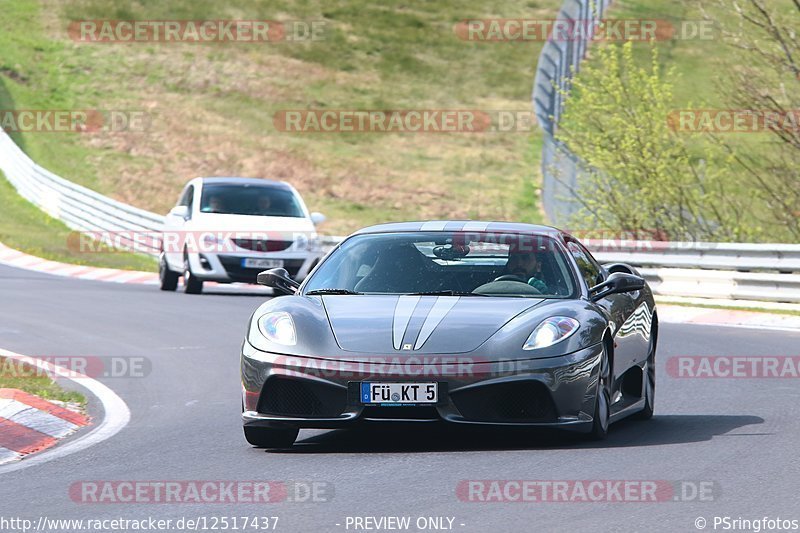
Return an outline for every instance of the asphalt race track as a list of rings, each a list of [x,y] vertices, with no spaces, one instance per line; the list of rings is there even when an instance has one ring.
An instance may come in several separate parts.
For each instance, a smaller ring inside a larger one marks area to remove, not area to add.
[[[131,286],[72,280],[0,266],[0,348],[35,356],[75,355],[147,357],[153,369],[146,377],[102,379],[130,406],[131,422],[117,435],[81,452],[20,470],[0,473],[0,516],[39,519],[32,511],[46,510],[48,518],[172,518],[208,516],[279,516],[278,531],[347,531],[347,517],[411,516],[412,526],[418,517],[452,517],[454,531],[696,531],[695,520],[704,517],[711,532],[713,516],[800,519],[797,482],[800,478],[798,384],[797,379],[676,379],[663,372],[668,358],[681,355],[798,356],[800,333],[668,324],[661,324],[656,416],[649,422],[626,421],[613,425],[607,442],[589,443],[568,435],[519,432],[384,426],[348,431],[303,431],[292,451],[267,452],[249,447],[243,438],[240,419],[239,349],[247,319],[264,295],[210,293],[198,296],[161,292],[154,286]],[[326,483],[328,501],[257,504],[107,504],[75,503],[68,492],[73,482],[106,480],[289,480]],[[460,500],[456,490],[460,480],[662,480],[714,487],[710,497],[675,496],[689,501],[631,502],[472,502]]]

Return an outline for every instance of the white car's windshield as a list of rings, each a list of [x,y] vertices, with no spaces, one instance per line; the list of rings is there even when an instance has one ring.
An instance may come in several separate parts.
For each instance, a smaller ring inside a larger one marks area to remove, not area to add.
[[[376,294],[441,294],[485,296],[565,298],[574,296],[576,287],[566,258],[551,237],[510,233],[409,232],[403,233],[357,235],[344,242],[312,275],[304,289],[305,294],[337,294],[357,293]]]
[[[203,187],[200,208],[201,213],[211,213],[262,216],[291,217],[304,217],[305,215],[297,196],[290,190],[276,187],[227,184],[208,184]]]

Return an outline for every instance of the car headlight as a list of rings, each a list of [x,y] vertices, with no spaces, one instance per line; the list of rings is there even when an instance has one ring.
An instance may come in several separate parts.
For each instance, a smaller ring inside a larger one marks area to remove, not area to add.
[[[296,344],[296,335],[294,323],[291,315],[285,312],[270,312],[259,318],[258,325],[260,332],[269,340],[281,345],[292,346]]]
[[[578,330],[580,323],[575,319],[568,317],[557,316],[548,318],[539,324],[533,331],[523,346],[523,350],[533,350],[548,347],[562,341],[570,336]]]

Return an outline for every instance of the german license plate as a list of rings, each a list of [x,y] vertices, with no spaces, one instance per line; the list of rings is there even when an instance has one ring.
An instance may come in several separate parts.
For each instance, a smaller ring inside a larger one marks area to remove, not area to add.
[[[258,268],[263,269],[280,268],[284,267],[284,260],[280,259],[247,258],[243,258],[242,261],[242,268]]]
[[[436,404],[438,400],[438,383],[433,382],[417,383],[362,382],[360,386],[360,398],[362,404]]]

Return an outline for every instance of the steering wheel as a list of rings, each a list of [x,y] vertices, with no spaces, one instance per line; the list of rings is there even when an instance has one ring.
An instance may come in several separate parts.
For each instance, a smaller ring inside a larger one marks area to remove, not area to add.
[[[514,281],[523,283],[527,284],[527,280],[519,276],[512,274],[505,274],[507,275],[502,275],[494,279],[495,282],[500,281]]]

